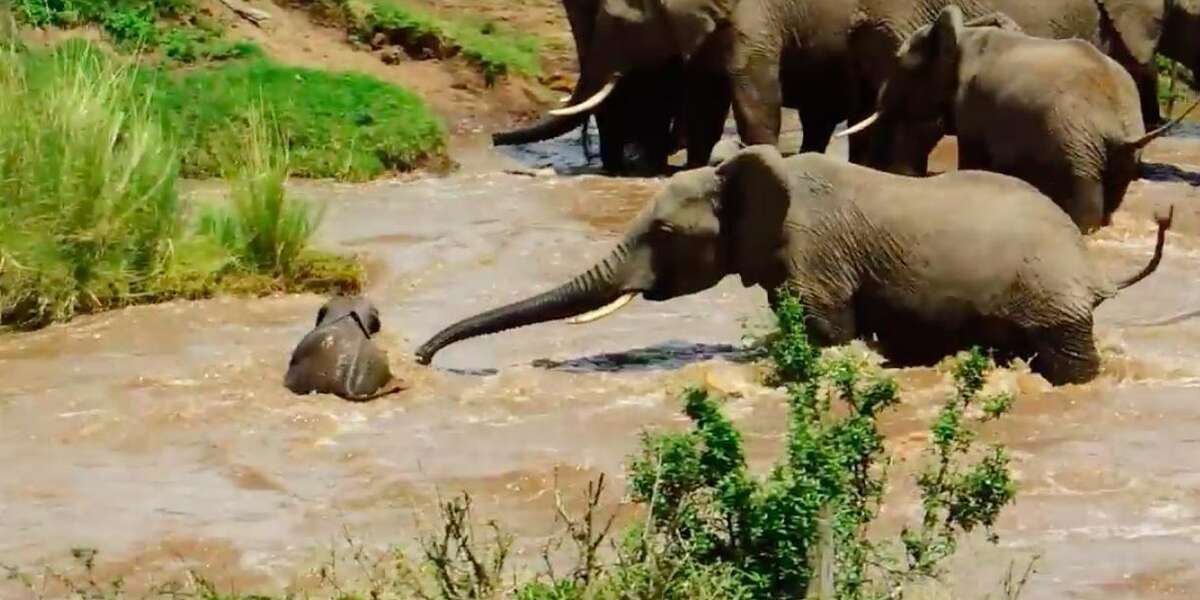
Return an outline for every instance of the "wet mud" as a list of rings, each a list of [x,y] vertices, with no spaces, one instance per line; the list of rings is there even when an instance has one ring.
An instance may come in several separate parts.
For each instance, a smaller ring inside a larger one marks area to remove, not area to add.
[[[280,385],[290,350],[308,329],[322,298],[311,296],[181,302],[119,310],[32,332],[0,335],[0,457],[0,564],[28,565],[60,561],[72,547],[97,547],[103,573],[127,575],[133,584],[165,579],[195,567],[222,586],[270,591],[296,583],[345,532],[375,547],[412,539],[432,518],[438,498],[470,491],[480,518],[500,518],[517,537],[517,548],[529,557],[553,531],[554,482],[570,496],[603,472],[614,483],[604,508],[629,513],[621,498],[623,464],[644,429],[686,427],[676,395],[696,382],[730,395],[727,409],[744,430],[753,464],[765,468],[781,450],[786,413],[780,394],[759,384],[759,368],[740,342],[769,322],[763,291],[743,288],[733,277],[705,293],[661,303],[638,300],[620,314],[587,326],[550,323],[456,344],[438,354],[433,369],[412,365],[411,352],[424,339],[454,320],[556,285],[601,257],[662,180],[605,178],[592,175],[532,177],[500,173],[511,165],[590,169],[569,139],[542,164],[466,144],[463,172],[443,179],[349,185],[297,182],[293,191],[328,206],[319,244],[365,256],[370,268],[369,296],[382,311],[382,345],[414,387],[403,394],[360,405],[325,396],[294,397]],[[1024,598],[1200,598],[1200,316],[1154,326],[1154,321],[1200,309],[1200,138],[1184,134],[1150,146],[1151,179],[1135,183],[1114,224],[1088,242],[1105,267],[1120,275],[1142,266],[1153,250],[1153,213],[1168,203],[1176,205],[1176,226],[1159,272],[1102,306],[1096,315],[1105,371],[1089,385],[1054,388],[1019,366],[1000,372],[995,383],[1018,393],[1015,414],[986,430],[985,437],[1011,446],[1020,483],[1018,502],[1002,514],[997,547],[972,537],[948,575],[960,598],[993,592],[1009,561],[1042,555]],[[945,373],[928,368],[895,371],[904,392],[902,406],[884,420],[889,442],[912,469],[924,442],[922,434],[949,388]],[[913,489],[900,484],[883,520],[892,527],[917,514]],[[0,598],[18,593],[0,582]],[[954,157],[945,145],[934,162]]]

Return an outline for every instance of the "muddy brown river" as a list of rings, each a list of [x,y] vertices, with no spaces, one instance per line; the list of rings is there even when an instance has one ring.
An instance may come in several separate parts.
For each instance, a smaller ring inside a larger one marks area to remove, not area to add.
[[[614,483],[605,510],[622,510],[623,464],[643,429],[684,427],[676,392],[699,381],[731,395],[727,410],[745,431],[753,464],[764,467],[780,453],[786,420],[781,396],[757,383],[756,368],[742,360],[740,340],[769,322],[764,295],[731,279],[704,293],[664,303],[638,301],[617,315],[585,327],[551,323],[460,343],[440,352],[432,369],[414,367],[409,356],[416,345],[453,320],[557,284],[599,258],[661,181],[612,179],[588,175],[534,178],[500,173],[512,160],[469,145],[461,154],[464,170],[450,178],[360,185],[296,183],[295,194],[328,204],[319,244],[368,258],[371,296],[382,312],[385,345],[396,368],[412,377],[415,387],[401,395],[359,405],[324,396],[294,397],[280,385],[289,352],[310,326],[322,298],[312,296],[179,302],[110,312],[29,333],[0,335],[0,563],[30,567],[62,563],[71,547],[97,547],[104,575],[122,574],[137,582],[162,581],[195,567],[226,589],[276,591],[298,582],[346,532],[371,547],[409,539],[428,525],[438,498],[469,491],[481,518],[500,518],[517,537],[518,548],[531,553],[552,533],[554,480],[571,497],[602,472]],[[1157,141],[1146,154],[1153,180],[1136,183],[1114,224],[1089,242],[1107,268],[1125,274],[1148,260],[1153,246],[1153,212],[1166,201],[1176,204],[1175,224],[1160,271],[1099,309],[1097,330],[1105,361],[1103,376],[1089,385],[1054,388],[1020,368],[999,372],[995,383],[1018,392],[1015,412],[984,434],[1011,447],[1020,484],[1018,501],[1002,513],[997,547],[971,537],[946,578],[958,599],[993,593],[1008,562],[1042,556],[1023,598],[1200,598],[1200,317],[1157,327],[1145,323],[1200,308],[1200,138],[1183,136]],[[903,405],[884,419],[890,446],[913,463],[923,445],[922,434],[949,388],[943,373],[929,368],[894,371],[904,390]],[[897,523],[917,513],[912,489],[901,484],[883,517]],[[0,599],[25,597],[12,583],[0,583]]]

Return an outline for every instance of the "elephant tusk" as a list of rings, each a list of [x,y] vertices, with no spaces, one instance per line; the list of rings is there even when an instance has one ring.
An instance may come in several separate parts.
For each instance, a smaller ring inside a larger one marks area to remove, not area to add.
[[[601,319],[614,313],[626,305],[636,297],[639,292],[627,292],[608,304],[600,308],[575,316],[567,321],[571,324],[583,324],[592,322]]]
[[[876,122],[880,117],[880,113],[877,111],[867,118],[856,124],[836,134],[834,137],[841,138],[858,133],[868,128]]]
[[[565,95],[561,97],[560,96],[559,103],[565,105],[570,101],[570,100],[572,96],[570,95]]]
[[[586,100],[574,106],[569,106],[549,111],[549,114],[553,116],[570,116],[593,110],[601,104],[612,93],[616,86],[618,77],[614,77],[602,88],[595,94]]]

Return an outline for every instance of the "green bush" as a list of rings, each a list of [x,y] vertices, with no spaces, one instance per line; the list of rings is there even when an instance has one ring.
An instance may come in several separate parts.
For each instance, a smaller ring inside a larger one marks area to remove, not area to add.
[[[875,598],[915,578],[937,575],[938,566],[953,552],[958,535],[979,527],[988,528],[1015,493],[1003,448],[977,449],[966,412],[971,405],[985,405],[984,420],[1001,415],[1011,402],[1006,396],[980,397],[984,376],[992,364],[976,350],[959,358],[954,369],[956,389],[931,429],[930,467],[918,477],[925,512],[921,524],[902,533],[903,558],[894,555],[889,545],[870,540],[867,531],[878,514],[886,484],[884,449],[877,418],[899,400],[896,383],[863,364],[862,360],[841,352],[823,358],[807,340],[801,306],[786,294],[776,310],[781,330],[769,349],[777,379],[787,390],[791,415],[786,454],[765,479],[755,479],[746,470],[740,435],[706,393],[695,389],[686,395],[685,411],[695,425],[692,433],[648,435],[631,471],[631,493],[636,501],[647,503],[656,528],[671,532],[677,551],[704,565],[726,564],[756,598],[792,598],[805,596],[814,579],[813,562],[822,544],[822,523],[831,529],[823,552],[832,555],[836,598]]]
[[[183,172],[186,176],[207,177],[222,175],[223,149],[237,143],[246,124],[246,114],[259,107],[272,116],[281,131],[286,132],[291,171],[295,176],[366,180],[389,171],[407,170],[427,162],[444,160],[444,127],[419,97],[405,90],[362,74],[336,73],[281,66],[262,59],[203,67],[163,82],[158,93],[159,104],[182,143]]]
[[[1159,73],[1158,82],[1158,99],[1165,116],[1169,117],[1174,114],[1176,107],[1181,105],[1193,95],[1188,90],[1197,88],[1195,76],[1189,69],[1176,62],[1159,55],[1156,59],[1156,67]]]

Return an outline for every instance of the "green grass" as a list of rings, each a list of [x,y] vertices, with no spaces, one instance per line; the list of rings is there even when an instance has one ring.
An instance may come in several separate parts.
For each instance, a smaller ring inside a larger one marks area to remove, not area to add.
[[[494,23],[473,18],[447,18],[419,9],[399,0],[290,0],[289,4],[304,8],[323,20],[337,23],[350,29],[352,34],[364,42],[369,42],[378,35],[382,35],[388,42],[402,46],[411,54],[418,55],[427,50],[436,57],[443,58],[459,54],[480,68],[489,83],[509,73],[535,77],[541,73],[541,43],[536,37],[501,27]]]
[[[180,146],[164,127],[147,73],[101,54],[85,43],[72,43],[51,54],[28,54],[9,47],[0,48],[0,151],[0,289],[0,326],[30,328],[109,308],[181,297],[203,297],[229,290],[246,293],[338,287],[355,289],[361,285],[362,269],[351,261],[312,254],[306,243],[314,223],[307,212],[284,199],[279,175],[282,164],[267,145],[255,145],[258,133],[242,131],[240,145],[252,151],[245,165],[232,165],[229,170],[247,172],[247,165],[271,165],[272,185],[261,186],[243,179],[235,187],[234,211],[227,221],[244,234],[233,240],[196,232],[190,218],[191,208],[178,195]],[[274,261],[246,260],[273,251]]]
[[[362,35],[368,38],[378,33],[407,44],[421,44],[421,36],[432,36],[445,45],[458,50],[469,60],[479,65],[490,78],[511,72],[533,76],[540,74],[540,46],[536,38],[500,28],[493,23],[473,19],[455,20],[443,19],[395,0],[376,0],[367,14],[360,19],[358,26]]]
[[[209,66],[169,78],[161,84],[157,103],[181,139],[183,173],[194,178],[222,175],[224,149],[236,143],[246,124],[247,112],[261,107],[286,135],[291,173],[298,176],[347,180],[366,180],[391,171],[409,170],[422,164],[445,162],[444,127],[417,95],[363,74],[335,73],[281,66],[263,59]]]
[[[99,26],[118,48],[143,54],[159,49],[168,60],[186,64],[203,61],[217,61],[262,55],[261,49],[251,42],[233,42],[225,39],[222,28],[197,10],[191,0],[16,0],[16,15],[23,22],[36,27],[71,28],[90,24]]]

